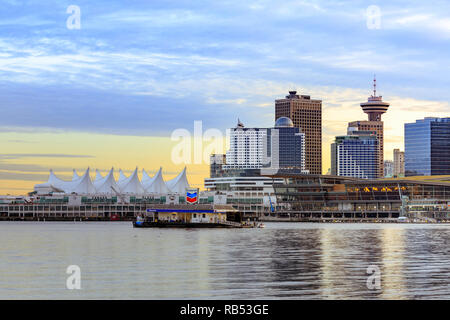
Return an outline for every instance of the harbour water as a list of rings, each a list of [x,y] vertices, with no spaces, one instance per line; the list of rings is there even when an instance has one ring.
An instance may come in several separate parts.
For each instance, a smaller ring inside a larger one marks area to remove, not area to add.
[[[0,222],[0,299],[382,299],[450,299],[450,225],[400,224],[356,224],[268,223],[264,229],[136,229],[128,222]],[[67,269],[68,265],[78,265],[81,271],[81,290],[66,289]],[[369,266],[377,266],[380,271],[381,287],[369,289],[367,283]]]

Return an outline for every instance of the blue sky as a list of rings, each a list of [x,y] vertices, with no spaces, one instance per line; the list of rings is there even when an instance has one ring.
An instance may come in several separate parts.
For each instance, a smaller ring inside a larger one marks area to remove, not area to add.
[[[168,135],[170,131],[196,119],[202,120],[209,126],[224,129],[233,124],[238,116],[251,125],[271,125],[273,121],[273,100],[284,95],[291,88],[324,100],[324,109],[340,107],[341,103],[332,100],[347,89],[354,90],[354,102],[363,101],[370,92],[371,77],[377,73],[380,93],[387,97],[408,97],[421,100],[449,101],[449,77],[450,4],[446,1],[339,1],[94,1],[9,1],[3,1],[0,16],[0,54],[1,126],[11,128],[53,128],[119,134]],[[369,30],[366,25],[366,9],[371,4],[381,8],[381,29]],[[81,8],[81,30],[66,29],[67,7],[73,4]]]
[[[32,186],[25,181],[41,181],[49,168],[58,168],[70,177],[70,168],[81,169],[91,165],[107,171],[112,165],[129,171],[137,165],[156,170],[162,165],[169,166],[170,173],[181,169],[170,164],[170,135],[177,127],[192,130],[194,120],[202,120],[204,129],[217,128],[222,131],[235,125],[238,117],[248,126],[268,127],[274,123],[274,100],[283,97],[292,89],[323,101],[323,145],[324,173],[329,166],[329,146],[334,136],[346,133],[347,122],[366,119],[359,106],[370,95],[373,75],[377,75],[378,93],[392,105],[385,116],[385,159],[392,159],[392,148],[403,148],[403,124],[428,116],[450,116],[450,1],[270,1],[266,0],[232,1],[157,1],[28,1],[2,0],[0,6],[0,190],[30,190]],[[67,29],[66,22],[70,15],[66,11],[70,5],[78,5],[81,11],[81,29]],[[366,10],[371,5],[378,6],[381,12],[380,29],[368,29]],[[198,186],[207,174],[207,167],[193,168]],[[14,187],[13,180],[24,182]]]

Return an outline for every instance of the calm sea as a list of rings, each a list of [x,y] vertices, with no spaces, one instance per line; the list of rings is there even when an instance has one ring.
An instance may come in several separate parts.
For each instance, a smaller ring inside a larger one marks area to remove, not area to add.
[[[265,229],[134,229],[130,223],[114,222],[0,222],[0,299],[279,299],[450,299],[450,225],[370,224],[331,224],[267,223]],[[70,264],[80,267],[81,290],[66,289],[67,268]],[[376,288],[376,274],[367,274],[367,268],[379,268],[380,288]],[[372,286],[368,287],[367,282],[369,275]]]

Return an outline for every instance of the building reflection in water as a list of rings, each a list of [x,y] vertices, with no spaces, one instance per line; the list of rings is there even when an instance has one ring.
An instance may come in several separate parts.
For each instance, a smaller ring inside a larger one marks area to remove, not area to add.
[[[211,269],[215,274],[214,290],[219,293],[227,292],[229,294],[220,298],[261,299],[269,297],[277,297],[287,299],[308,299],[317,298],[316,293],[320,285],[318,257],[320,253],[319,239],[320,231],[312,228],[305,229],[255,230],[246,230],[237,234],[238,241],[229,241],[227,246],[221,246],[219,251],[210,256]]]
[[[284,298],[298,298],[311,299],[318,298],[316,294],[320,287],[320,271],[318,257],[320,254],[320,229],[306,228],[302,230],[289,230],[287,234],[281,229],[272,241],[270,254],[271,258],[270,268],[271,272],[271,289],[277,292],[276,296]]]
[[[268,223],[265,229],[142,230],[131,228],[130,224],[86,223],[18,223],[0,224],[0,239],[4,245],[0,250],[0,264],[2,268],[0,298],[5,299],[41,298],[50,299],[72,298],[100,299],[346,299],[450,299],[450,262],[450,225],[386,224],[338,224]],[[65,288],[67,264],[78,264],[82,270],[82,289],[77,294]],[[379,266],[381,273],[381,290],[367,289],[367,268],[371,265]]]
[[[382,252],[382,257],[380,269],[381,271],[381,294],[380,298],[385,299],[406,299],[405,293],[406,289],[405,284],[404,264],[405,244],[405,228],[394,226],[385,226],[383,229],[379,230]]]
[[[343,225],[330,228],[322,228],[320,240],[321,247],[320,264],[321,275],[320,282],[321,286],[320,291],[320,295],[322,299],[372,299],[379,297],[381,291],[370,291],[367,287],[367,275],[366,270],[369,265],[377,264],[380,260],[381,255],[380,242],[378,235],[379,230],[370,229],[364,226],[358,228]]]

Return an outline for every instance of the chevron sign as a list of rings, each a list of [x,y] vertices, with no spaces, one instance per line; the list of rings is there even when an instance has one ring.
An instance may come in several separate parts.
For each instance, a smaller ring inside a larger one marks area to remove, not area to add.
[[[186,199],[187,203],[197,203],[198,199],[198,192],[196,189],[195,191],[191,190],[186,192]]]

